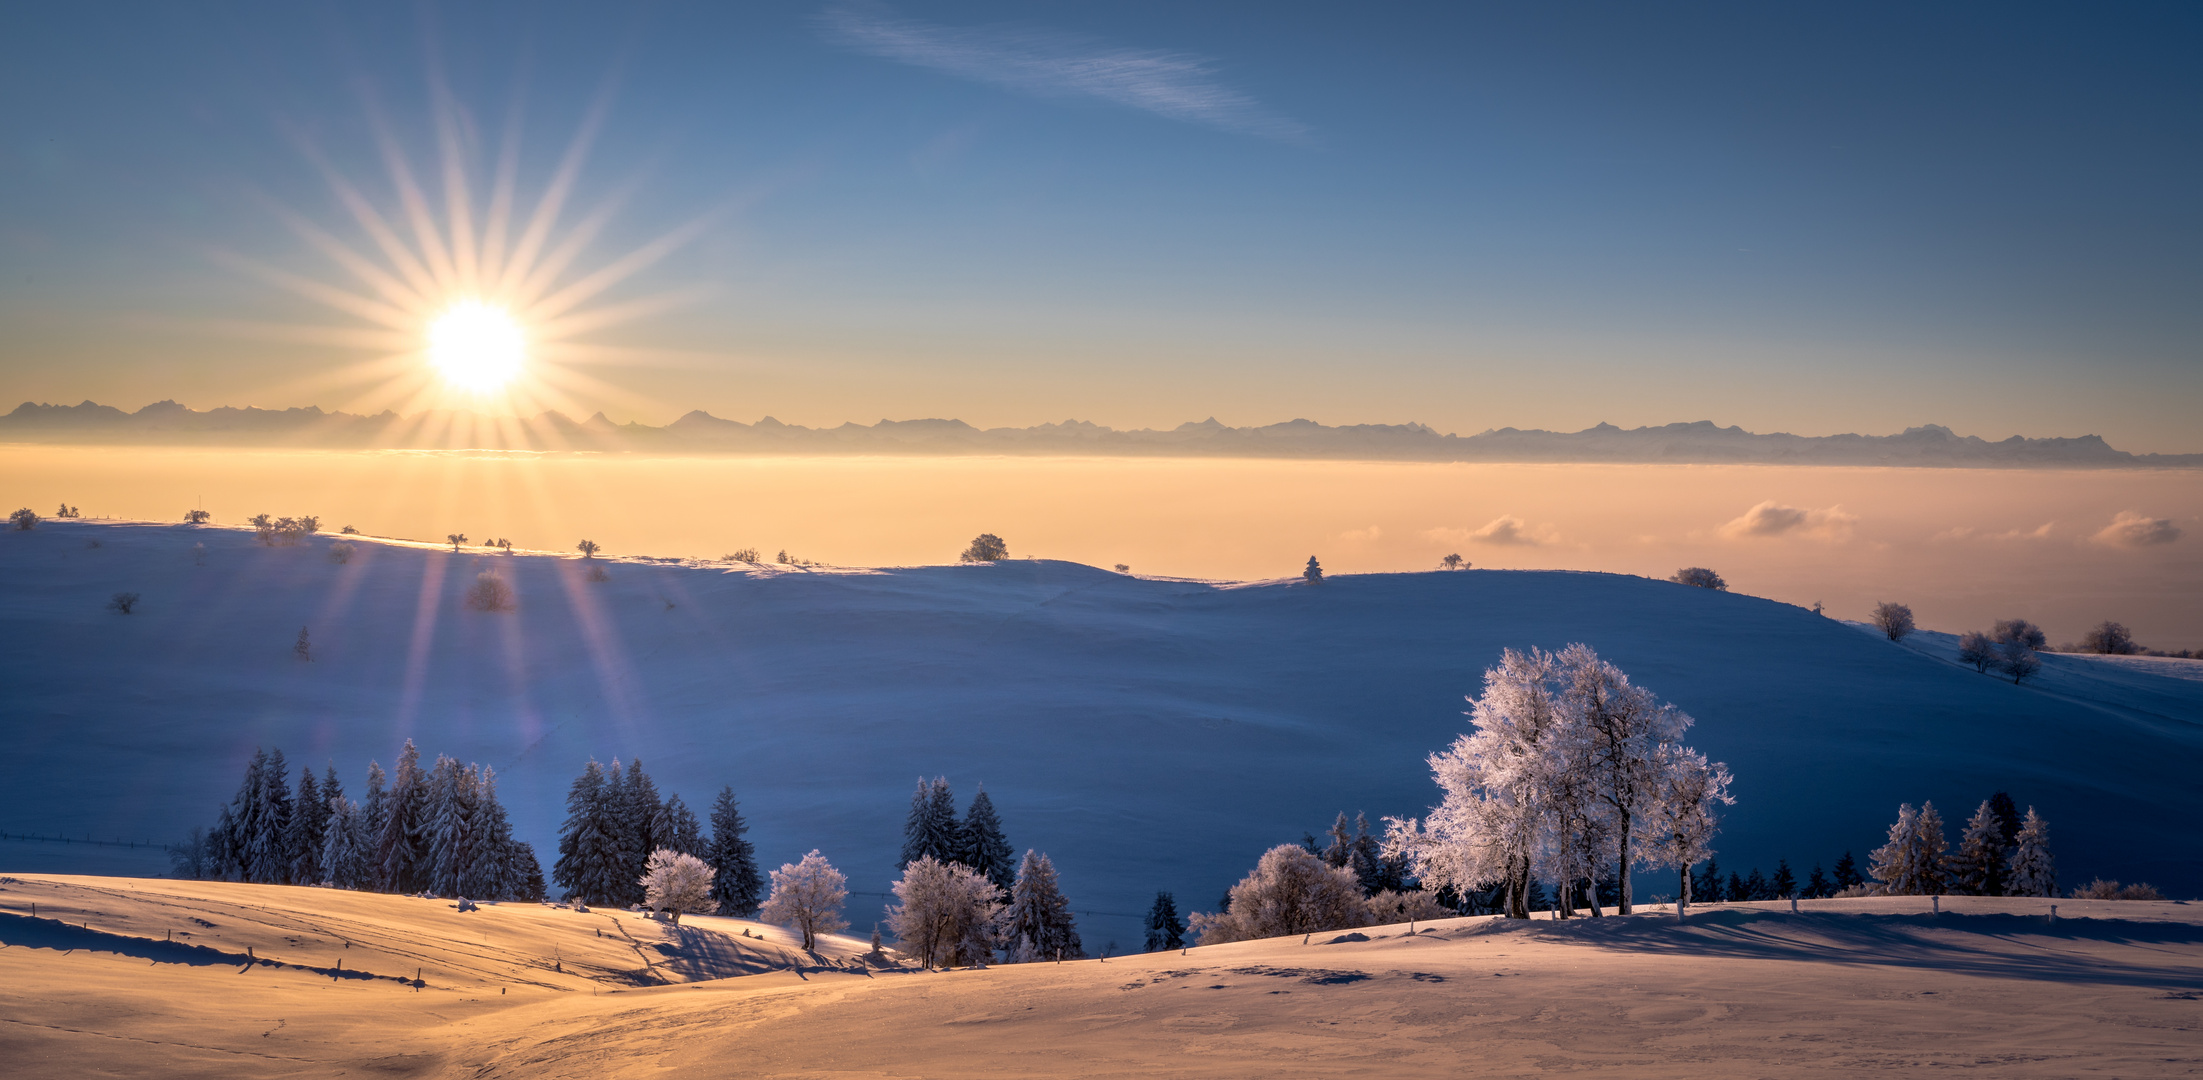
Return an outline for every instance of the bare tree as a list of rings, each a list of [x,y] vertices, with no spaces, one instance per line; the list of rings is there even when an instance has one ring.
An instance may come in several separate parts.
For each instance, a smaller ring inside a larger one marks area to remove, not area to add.
[[[999,537],[990,533],[983,533],[976,537],[959,557],[961,562],[994,562],[1009,558],[1006,543]]]
[[[133,592],[116,592],[112,597],[108,605],[109,609],[123,615],[130,615],[140,598],[140,594]]]
[[[575,548],[587,559],[592,559],[601,549],[600,545],[590,539],[581,539]]]
[[[2012,677],[2013,682],[2017,684],[2040,671],[2042,663],[2034,650],[2019,642],[2006,642],[1998,645],[2000,671]]]
[[[1449,553],[1440,560],[1441,566],[1448,571],[1466,568],[1466,561],[1457,553]]]
[[[489,612],[504,612],[513,610],[513,592],[510,586],[493,571],[485,570],[477,575],[475,582],[469,588],[465,597],[466,606],[478,611]]]
[[[34,529],[39,521],[39,516],[29,508],[25,507],[12,512],[9,519],[11,526],[18,531],[28,531]]]
[[[210,520],[211,516],[209,512],[202,509],[192,509],[185,512],[183,520],[186,524],[197,525],[204,524]]]
[[[2046,635],[2040,627],[2023,618],[2000,620],[1994,624],[1990,633],[1991,638],[2000,644],[2019,644],[2031,650],[2040,650],[2046,645]]]
[[[1701,567],[1686,567],[1678,570],[1669,580],[1678,583],[1711,590],[1726,590],[1728,586],[1724,579],[1712,569]]]
[[[1914,632],[1916,628],[1912,611],[1907,605],[1889,602],[1880,602],[1870,616],[1869,621],[1891,641],[1895,642]]]
[[[447,540],[451,545],[454,553],[458,552],[461,545],[466,543],[468,539],[464,533],[456,533],[447,534]]]

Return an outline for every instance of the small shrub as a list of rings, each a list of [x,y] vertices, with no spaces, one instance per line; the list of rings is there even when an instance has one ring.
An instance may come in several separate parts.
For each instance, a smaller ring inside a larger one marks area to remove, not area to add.
[[[494,571],[482,571],[466,593],[465,601],[468,607],[481,612],[504,612],[513,610],[513,590]]]
[[[2070,896],[2074,899],[2118,900],[2129,901],[2162,901],[2166,898],[2154,887],[2146,883],[2123,885],[2119,881],[2099,878],[2086,885],[2076,888]]]
[[[81,518],[80,508],[71,506],[64,502],[59,507],[56,513],[56,518],[68,519]]]
[[[117,592],[112,596],[108,605],[109,609],[123,615],[130,615],[140,598],[140,594],[133,592]]]
[[[983,533],[976,537],[959,556],[960,561],[969,563],[978,562],[993,562],[1007,559],[1009,555],[1006,544],[1000,537],[990,533]]]
[[[353,526],[347,524],[341,528],[340,532],[344,535],[354,535],[358,534],[358,530]]]
[[[755,564],[759,562],[759,550],[753,547],[745,547],[725,556],[723,561]]]
[[[2078,646],[2078,651],[2110,655],[2129,655],[2145,651],[2134,641],[2129,629],[2114,621],[2105,621],[2086,633]]]
[[[207,523],[211,518],[211,513],[202,509],[186,510],[183,520],[186,524],[199,525]]]
[[[1728,587],[1724,579],[1712,569],[1701,567],[1686,567],[1679,570],[1668,580],[1694,587],[1720,591],[1725,591]]]
[[[1912,633],[1916,628],[1912,611],[1907,605],[1881,601],[1874,610],[1869,621],[1891,641],[1898,641]]]
[[[346,564],[356,552],[356,547],[352,542],[340,540],[331,544],[327,550],[327,556],[330,562],[338,564]]]
[[[1128,574],[1130,570],[1129,564],[1119,563],[1114,565],[1115,571],[1121,574]]]
[[[16,531],[28,531],[34,529],[40,520],[39,516],[29,508],[25,507],[12,512],[9,519],[10,524]]]
[[[600,583],[609,580],[609,575],[602,565],[593,565],[586,577],[588,581]]]
[[[462,545],[466,543],[468,539],[465,534],[460,533],[447,534],[447,542],[451,544],[453,552],[457,553]]]
[[[1961,662],[1973,665],[1978,672],[1985,672],[1988,666],[1998,660],[1996,643],[1980,631],[1968,631],[1960,636],[1958,644],[1958,656]]]

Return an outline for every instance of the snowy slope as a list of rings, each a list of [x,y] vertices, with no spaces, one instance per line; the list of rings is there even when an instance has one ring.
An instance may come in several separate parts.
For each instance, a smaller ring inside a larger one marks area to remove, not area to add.
[[[1338,810],[1420,814],[1436,795],[1422,760],[1463,728],[1462,701],[1503,647],[1586,642],[1699,720],[1691,741],[1735,768],[1738,798],[1719,846],[1724,867],[1826,864],[1847,848],[1864,860],[1902,801],[1934,800],[1954,822],[1999,787],[2048,816],[2066,882],[2099,874],[2152,881],[2178,896],[2203,892],[2203,840],[2186,820],[2203,760],[2203,663],[2050,656],[2039,685],[2016,686],[1951,663],[1940,635],[1900,647],[1786,604],[1607,574],[1487,571],[1335,577],[1320,587],[1137,579],[1060,561],[848,571],[603,561],[611,579],[592,584],[579,560],[365,543],[348,566],[324,558],[330,538],[267,549],[239,530],[50,521],[31,532],[0,532],[0,733],[0,829],[166,839],[211,819],[255,745],[281,745],[295,764],[335,761],[355,795],[370,756],[389,764],[401,741],[494,766],[523,837],[551,850],[566,785],[588,757],[640,757],[661,786],[702,809],[722,783],[739,792],[768,866],[822,847],[860,890],[885,891],[914,778],[948,774],[962,802],[984,781],[1016,846],[1053,854],[1092,946],[1137,943],[1136,917],[1160,888],[1203,910],[1271,844],[1323,829]],[[0,869],[154,869],[143,851],[0,843]],[[466,611],[460,594],[489,565],[517,586],[518,613]],[[118,589],[144,595],[129,617],[103,609]],[[292,656],[300,626],[311,628],[313,662]],[[878,898],[854,898],[860,932]]]

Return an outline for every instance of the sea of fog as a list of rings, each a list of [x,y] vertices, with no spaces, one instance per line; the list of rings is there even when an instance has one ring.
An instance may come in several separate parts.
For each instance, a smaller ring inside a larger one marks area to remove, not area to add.
[[[521,548],[566,550],[586,536],[612,555],[717,558],[745,548],[837,565],[900,565],[951,561],[976,533],[998,533],[1015,556],[1046,556],[1153,575],[1246,580],[1296,575],[1313,554],[1330,574],[1430,570],[1451,552],[1480,567],[1600,570],[1665,577],[1684,564],[1715,567],[1736,590],[1859,618],[1880,599],[1910,603],[1922,626],[1956,632],[2018,615],[2040,622],[2058,643],[2107,618],[2126,623],[2147,646],[2203,648],[2203,474],[2193,470],[2065,471],[1826,468],[1769,466],[1449,464],[1333,461],[934,457],[662,457],[598,454],[0,446],[0,499],[50,514],[64,500],[88,516],[177,521],[188,508],[206,508],[218,523],[237,524],[256,513],[319,516],[325,528],[435,541],[457,531],[476,543],[502,536]]]

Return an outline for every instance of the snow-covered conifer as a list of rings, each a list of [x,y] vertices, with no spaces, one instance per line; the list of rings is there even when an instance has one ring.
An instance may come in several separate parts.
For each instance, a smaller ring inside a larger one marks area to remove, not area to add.
[[[643,904],[652,909],[671,913],[677,925],[682,913],[710,911],[713,906],[711,887],[714,871],[698,857],[666,848],[653,852],[639,881],[644,896]]]
[[[668,797],[664,805],[670,832],[665,846],[677,852],[700,858],[704,856],[706,849],[701,823],[695,814],[676,793]]]
[[[1185,926],[1178,914],[1173,895],[1170,891],[1159,891],[1151,908],[1146,925],[1145,951],[1150,953],[1183,947]]]
[[[1349,869],[1331,867],[1296,844],[1275,846],[1263,855],[1256,868],[1231,889],[1227,912],[1192,914],[1190,930],[1201,945],[1368,926],[1371,917],[1357,880]]]
[[[1745,892],[1752,901],[1763,901],[1779,898],[1772,883],[1758,868],[1754,867],[1745,881]]]
[[[920,776],[905,828],[901,867],[921,857],[929,857],[941,862],[959,862],[959,827],[950,785],[944,776],[929,782]]]
[[[923,856],[904,868],[903,876],[890,886],[897,901],[886,908],[887,924],[897,937],[900,951],[918,958],[927,967],[983,963],[994,949],[998,921],[1002,918],[1001,891],[978,872],[959,864]]]
[[[1801,896],[1808,899],[1825,898],[1833,894],[1834,889],[1821,866],[1817,862],[1812,868],[1804,885]]]
[[[624,851],[613,812],[622,797],[612,784],[604,767],[592,759],[570,787],[567,803],[568,816],[562,827],[558,858],[554,864],[553,879],[563,889],[587,902],[614,903],[626,890],[615,877],[626,869]]]
[[[2021,823],[2019,811],[2009,794],[2003,791],[1994,792],[1988,801],[1991,812],[1996,818],[1999,824],[1999,835],[2003,844],[2008,848],[2015,843]]]
[[[2046,822],[2029,806],[2016,835],[2009,870],[2008,895],[2051,897],[2057,895],[2055,865],[2049,850]]]
[[[1705,903],[1720,903],[1728,899],[1726,883],[1720,872],[1717,859],[1708,858],[1702,872],[1688,883],[1689,897]]]
[[[1014,853],[1007,841],[999,817],[982,785],[975,795],[958,829],[956,860],[983,875],[998,888],[1009,892],[1017,872],[1012,863]]]
[[[320,784],[310,768],[302,768],[294,799],[289,848],[293,859],[286,878],[293,883],[306,884],[322,880],[319,871],[321,851],[331,811]]]
[[[247,880],[257,883],[283,884],[289,882],[294,860],[290,846],[295,838],[292,829],[293,805],[288,785],[287,766],[280,748],[275,748],[268,755],[259,773],[249,830],[246,835]]]
[[[383,891],[411,893],[424,889],[427,875],[427,834],[428,776],[419,763],[419,752],[409,738],[401,750],[387,797],[385,815],[375,849],[379,888]]]
[[[1027,943],[1033,954],[1044,959],[1083,957],[1083,948],[1068,901],[1061,891],[1057,873],[1049,856],[1028,850],[1022,858],[1011,890],[1008,910],[1003,915],[1003,940],[1012,951]]]
[[[738,802],[731,787],[724,787],[714,802],[711,817],[712,833],[705,859],[714,871],[712,890],[719,914],[745,917],[755,913],[762,899],[762,881],[756,861],[754,845],[744,837],[748,827],[740,815]]]
[[[456,760],[440,754],[429,776],[425,815],[428,844],[424,888],[436,894],[450,896],[464,895],[478,854],[477,800],[479,792],[479,772],[471,766],[463,766]]]
[[[1302,575],[1305,581],[1310,584],[1322,584],[1324,572],[1316,556],[1310,555]]]
[[[337,888],[355,889],[363,887],[362,877],[365,866],[361,845],[362,835],[360,806],[339,794],[328,799],[330,814],[325,830],[318,866],[318,879]]]
[[[1909,803],[1901,806],[1898,820],[1890,826],[1887,844],[1872,852],[1869,873],[1879,884],[1878,891],[1884,895],[1935,895],[1944,890],[1943,859],[1947,845],[1940,816],[1931,803],[1925,803],[1917,812]]]
[[[1989,800],[1984,800],[1968,821],[1962,834],[1959,846],[1951,861],[1951,886],[1957,893],[1984,896],[2004,895],[2006,881],[2006,861],[2009,853],[2001,834],[2001,826]]]
[[[847,895],[846,878],[814,848],[799,864],[786,864],[771,873],[771,892],[759,911],[759,919],[797,929],[801,937],[801,947],[807,951],[815,950],[817,935],[845,929],[848,924],[842,914]]]
[[[358,888],[373,891],[390,891],[377,856],[379,843],[389,816],[389,802],[385,774],[378,762],[370,760],[366,790],[360,804],[359,824],[360,864]]]

